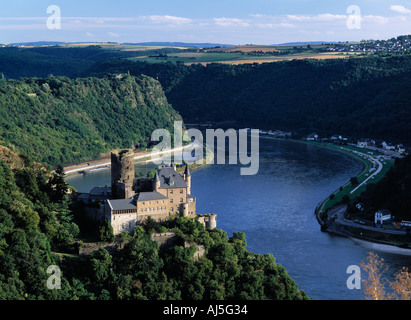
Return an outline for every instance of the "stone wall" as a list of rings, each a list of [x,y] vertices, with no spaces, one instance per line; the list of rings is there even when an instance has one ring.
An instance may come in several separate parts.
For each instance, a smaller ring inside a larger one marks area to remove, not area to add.
[[[109,253],[113,253],[115,251],[119,249],[118,244],[114,243],[84,243],[79,246],[79,255],[89,255],[97,251],[101,248],[102,248],[106,249]]]
[[[158,243],[159,247],[168,247],[174,245],[175,241],[175,233],[173,232],[168,232],[164,233],[155,233],[151,234],[151,239],[156,242]]]
[[[193,256],[193,259],[196,260],[197,260],[205,254],[205,247],[204,245],[200,245],[196,243],[193,243],[185,242],[184,245],[185,248],[187,248],[191,246],[191,245],[195,245],[196,249],[196,251]]]
[[[138,218],[137,211],[136,213],[116,214],[112,214],[111,216],[111,220],[110,222],[113,228],[113,235],[117,235],[124,231],[128,231],[131,232],[138,223]]]

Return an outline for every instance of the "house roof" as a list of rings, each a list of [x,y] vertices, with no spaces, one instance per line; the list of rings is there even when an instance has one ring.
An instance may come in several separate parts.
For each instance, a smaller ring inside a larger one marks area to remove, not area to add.
[[[379,210],[375,213],[380,213],[384,215],[386,215],[391,214],[390,210],[386,209],[382,209],[380,210]]]
[[[187,184],[180,174],[175,171],[173,167],[164,167],[159,170],[158,175],[158,176],[160,180],[160,188],[164,189],[173,188],[186,188]]]

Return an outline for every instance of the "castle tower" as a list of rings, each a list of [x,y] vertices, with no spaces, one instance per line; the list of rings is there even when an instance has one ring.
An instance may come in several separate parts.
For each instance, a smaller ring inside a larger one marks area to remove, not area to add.
[[[186,181],[187,185],[187,194],[190,195],[191,193],[191,174],[189,169],[189,165],[187,164],[185,169],[184,176],[184,180]]]
[[[188,217],[188,203],[184,203],[182,204],[181,205],[181,210],[183,214],[184,217]]]
[[[217,226],[217,215],[215,214],[209,214],[209,221],[208,228],[211,230],[216,228]]]
[[[160,187],[160,179],[157,172],[156,171],[153,181],[153,191],[158,192],[158,190]]]
[[[134,195],[133,188],[133,184],[135,172],[134,165],[134,152],[130,149],[115,151],[111,153],[111,179],[112,195],[114,199],[126,199],[131,197]]]

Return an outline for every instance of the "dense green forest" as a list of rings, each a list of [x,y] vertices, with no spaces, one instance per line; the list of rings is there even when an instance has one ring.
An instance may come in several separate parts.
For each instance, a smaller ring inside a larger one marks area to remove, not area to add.
[[[49,300],[108,300],[149,299],[153,300],[174,299],[254,299],[299,300],[308,298],[303,291],[298,290],[296,283],[290,278],[284,267],[276,263],[271,254],[262,255],[247,251],[245,234],[237,232],[230,238],[220,229],[208,230],[197,220],[181,217],[174,217],[160,224],[150,219],[142,226],[136,227],[132,233],[124,232],[117,239],[124,244],[123,249],[111,253],[102,248],[90,255],[77,255],[77,238],[82,235],[80,209],[69,199],[69,187],[64,180],[64,172],[59,169],[53,174],[25,159],[20,159],[19,164],[12,169],[4,160],[0,158],[0,300],[44,299]],[[150,233],[169,229],[176,233],[176,240],[170,247],[160,247],[151,238]],[[61,289],[49,289],[46,284],[51,274],[46,271],[51,264],[61,269]],[[202,244],[206,249],[205,256],[193,260],[195,246],[184,246],[184,242]],[[10,151],[5,158],[17,157]]]
[[[107,60],[98,62],[83,74],[100,76],[106,72],[128,71],[132,74],[145,74],[160,80],[169,101],[180,113],[186,122],[235,120],[241,125],[257,127],[263,129],[275,129],[290,130],[302,135],[315,131],[324,136],[339,134],[355,138],[370,137],[377,139],[390,139],[394,142],[411,143],[411,115],[409,111],[411,95],[409,88],[411,84],[411,55],[398,55],[390,54],[356,58],[321,60],[296,60],[271,63],[234,65],[216,64],[187,66],[182,64],[152,64],[122,60]]]
[[[99,46],[77,47],[72,48],[53,46],[51,47],[17,48],[0,48],[0,70],[6,79],[33,76],[45,78],[50,74],[67,76],[72,78],[96,76],[100,78],[109,74],[126,73],[136,76],[143,74],[152,77],[160,82],[169,102],[182,116],[187,123],[205,121],[235,121],[237,126],[252,126],[264,129],[280,129],[294,132],[298,135],[302,136],[315,131],[322,136],[341,134],[354,139],[368,137],[385,140],[389,140],[393,143],[411,143],[410,111],[409,113],[411,58],[411,54],[380,54],[357,58],[317,60],[296,60],[271,63],[230,65],[215,63],[204,66],[200,64],[188,65],[181,63],[151,63],[131,61],[127,58],[137,56],[137,52],[103,48]],[[176,51],[173,47],[149,51],[141,51],[145,54],[165,54]]]
[[[382,209],[387,209],[398,219],[411,220],[411,200],[410,196],[411,184],[411,156],[408,156],[401,159],[396,159],[395,164],[381,180],[377,183],[368,185],[366,191],[363,192],[360,197],[352,200],[349,209],[349,213],[356,215],[362,218],[367,218],[373,221],[375,212]],[[359,211],[354,205],[358,203],[363,203],[364,211]]]
[[[67,164],[97,158],[103,153],[118,148],[130,148],[136,145],[145,148],[153,131],[158,128],[173,129],[173,121],[181,118],[168,102],[159,82],[146,76],[135,77],[125,74],[120,77],[112,75],[100,78],[78,78],[74,80],[65,77],[29,78],[21,78],[17,80],[0,80],[0,143],[14,149],[37,161],[54,166]]]
[[[182,49],[170,48],[162,48],[140,51],[142,52],[120,50],[116,48],[103,48],[97,45],[84,46],[80,47],[65,47],[57,45],[54,46],[16,47],[6,47],[0,48],[0,73],[4,75],[7,79],[16,79],[22,77],[46,77],[50,75],[58,76],[77,77],[81,72],[90,67],[96,62],[114,58],[122,58],[135,57],[140,55],[163,54],[179,52],[183,51]]]
[[[279,300],[296,300],[309,299],[303,291],[298,290],[296,283],[289,277],[285,268],[275,262],[275,258],[270,254],[257,254],[247,251],[245,233],[235,232],[230,239],[224,231],[219,229],[207,230],[197,219],[174,217],[160,224],[149,218],[143,226],[137,226],[132,233],[124,232],[118,237],[126,243],[123,249],[112,254],[101,248],[84,261],[77,261],[80,267],[85,271],[79,279],[96,298],[103,299],[196,300],[264,300],[268,299]],[[162,232],[169,229],[176,233],[176,239],[171,246],[159,248],[158,243],[151,240],[151,232]],[[196,251],[195,245],[185,246],[185,241],[204,245],[206,249],[205,255],[197,259],[192,259]],[[76,272],[67,272],[69,279],[80,276]]]
[[[56,291],[48,290],[45,284],[45,279],[49,276],[46,271],[49,265],[58,265],[58,258],[52,251],[59,251],[71,252],[76,248],[72,245],[79,232],[79,228],[73,221],[73,216],[70,206],[70,200],[67,195],[68,186],[64,183],[64,176],[60,173],[52,176],[43,169],[36,166],[26,160],[22,161],[25,165],[16,167],[13,171],[5,161],[1,159],[0,164],[0,300],[41,299],[53,299],[61,293]],[[70,297],[77,289],[67,283],[65,293]]]

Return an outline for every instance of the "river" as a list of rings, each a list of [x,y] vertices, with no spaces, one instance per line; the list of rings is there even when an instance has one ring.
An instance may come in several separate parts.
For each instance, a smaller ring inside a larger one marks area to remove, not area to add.
[[[320,300],[353,300],[364,299],[362,290],[348,289],[346,283],[349,276],[346,271],[349,265],[360,265],[370,249],[350,239],[322,232],[314,214],[315,206],[331,193],[361,171],[362,165],[356,160],[348,156],[325,149],[300,143],[278,140],[260,138],[260,162],[258,174],[250,176],[240,176],[240,169],[244,165],[214,164],[192,171],[192,194],[197,197],[197,213],[207,213],[212,212],[217,214],[217,227],[226,231],[229,237],[236,231],[245,232],[247,241],[247,250],[262,254],[270,253],[276,258],[276,262],[285,267],[300,289],[305,291],[308,296]],[[92,187],[110,184],[110,170],[105,170],[84,175],[78,174],[67,176],[66,181],[80,192],[89,192]],[[411,257],[376,251],[389,267],[388,277],[403,266],[411,266]],[[152,165],[136,165],[136,171],[148,170]]]

